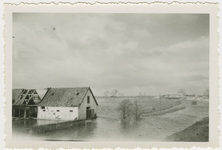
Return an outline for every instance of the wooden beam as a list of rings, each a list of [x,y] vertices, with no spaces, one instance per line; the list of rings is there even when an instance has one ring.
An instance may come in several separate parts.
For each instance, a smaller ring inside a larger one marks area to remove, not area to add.
[[[24,118],[26,118],[26,110],[24,108]]]
[[[29,111],[29,118],[31,118],[31,108]]]

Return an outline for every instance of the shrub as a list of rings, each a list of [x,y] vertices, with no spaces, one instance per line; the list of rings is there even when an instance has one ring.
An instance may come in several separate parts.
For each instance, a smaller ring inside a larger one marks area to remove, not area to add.
[[[192,101],[191,105],[192,104],[193,105],[197,105],[197,101]]]
[[[132,108],[133,110],[132,104],[130,100],[126,99],[127,100],[123,100],[120,104],[118,109],[121,115],[121,121],[125,126],[125,124],[130,122],[130,118],[132,114]]]
[[[146,113],[145,112],[143,109],[143,106],[136,100],[134,100],[133,103],[134,104],[133,107],[133,113],[135,121],[139,121],[141,118],[142,114]]]

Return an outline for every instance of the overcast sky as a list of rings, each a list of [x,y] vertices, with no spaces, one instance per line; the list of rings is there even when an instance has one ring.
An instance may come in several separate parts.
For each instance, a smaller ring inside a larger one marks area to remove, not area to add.
[[[202,94],[209,84],[209,15],[199,14],[187,15],[177,14],[67,14],[15,13],[13,17],[13,88],[34,88],[57,87],[90,87],[95,95],[102,95],[106,91],[116,89],[125,95],[137,95],[141,92],[150,95],[172,93],[176,93],[179,89],[183,88],[190,94]]]

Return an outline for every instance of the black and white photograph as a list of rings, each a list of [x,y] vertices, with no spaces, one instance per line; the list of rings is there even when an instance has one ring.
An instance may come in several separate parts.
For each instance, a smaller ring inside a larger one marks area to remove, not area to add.
[[[209,127],[210,113],[210,101],[214,101],[210,94],[210,53],[210,13],[204,13],[95,13],[21,12],[12,12],[12,33],[11,37],[12,59],[11,118],[11,131],[12,141],[58,141],[81,142],[116,141],[131,142],[209,142],[210,131]]]

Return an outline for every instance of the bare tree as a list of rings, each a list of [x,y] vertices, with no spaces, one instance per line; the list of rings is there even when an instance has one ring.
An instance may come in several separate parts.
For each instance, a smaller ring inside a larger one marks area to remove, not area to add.
[[[133,106],[132,108],[132,102],[130,100],[126,99],[127,100],[123,100],[120,104],[118,109],[121,115],[121,121],[124,126],[128,124],[129,124],[131,118]]]
[[[144,97],[146,95],[141,92],[140,91],[137,97],[138,99],[143,100],[143,99]]]
[[[181,93],[184,97],[186,95],[186,91],[184,89],[180,89],[179,91],[178,89],[178,93]]]
[[[113,91],[112,89],[111,96],[116,96],[118,92],[118,90],[114,89]]]
[[[110,109],[110,105],[114,99],[115,99],[119,92],[117,92],[119,91],[115,89],[110,92],[108,91],[104,92],[105,100],[108,100],[108,104],[107,108]]]
[[[117,95],[118,91],[118,90],[115,89],[111,91],[113,92],[110,93],[110,101],[114,100]]]
[[[107,100],[109,93],[109,91],[105,91],[107,92],[104,92],[105,100]]]
[[[134,100],[136,101],[133,101],[133,106],[134,104],[133,109],[133,113],[135,117],[135,120],[136,122],[140,120],[141,119],[141,115],[145,113],[142,107],[142,104],[141,106],[138,100]]]
[[[121,97],[125,95],[123,94],[119,92],[118,91],[117,96]]]

